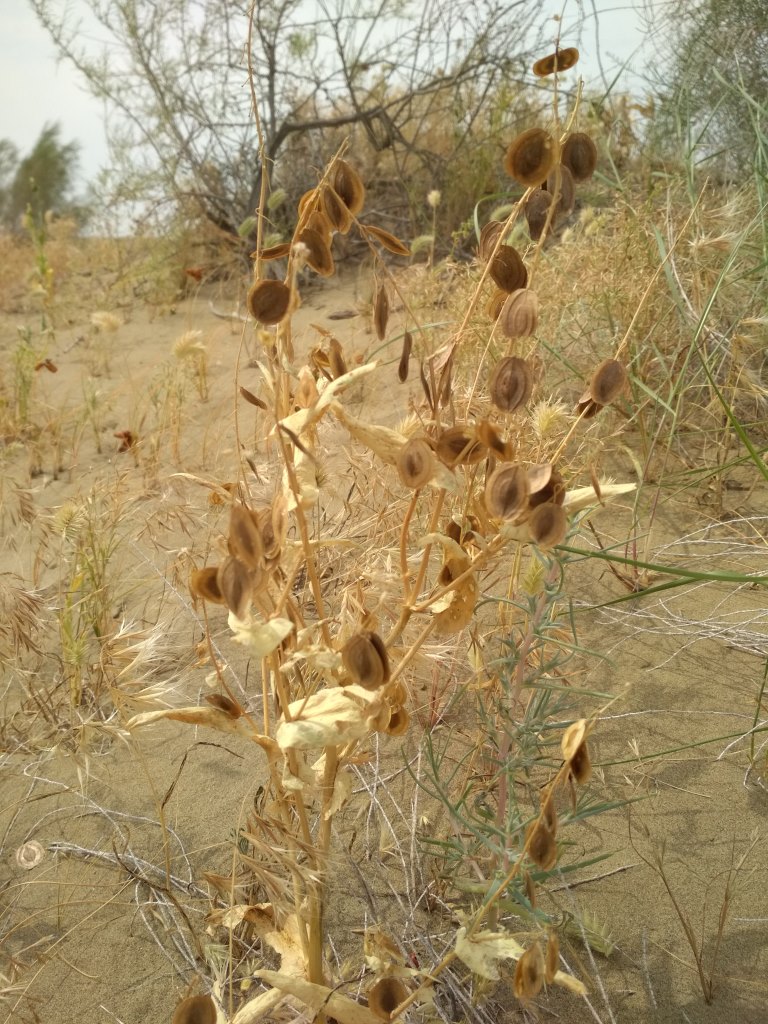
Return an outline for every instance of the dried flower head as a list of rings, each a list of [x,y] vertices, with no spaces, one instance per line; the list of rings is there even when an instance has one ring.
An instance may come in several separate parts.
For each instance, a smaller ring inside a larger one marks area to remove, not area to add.
[[[182,359],[206,354],[206,348],[201,340],[203,332],[200,330],[190,330],[185,332],[177,338],[173,345],[172,351],[176,358]]]
[[[441,194],[439,190],[433,188],[427,195],[427,203],[430,208],[435,209],[438,207],[441,201]]]
[[[110,333],[115,332],[123,325],[123,321],[115,314],[105,311],[98,311],[91,314],[90,321],[92,325],[101,331]]]

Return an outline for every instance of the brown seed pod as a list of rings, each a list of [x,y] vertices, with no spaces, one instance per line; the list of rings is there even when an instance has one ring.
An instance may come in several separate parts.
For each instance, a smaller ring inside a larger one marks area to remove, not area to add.
[[[530,490],[529,507],[533,508],[546,502],[553,502],[558,505],[563,505],[566,491],[561,474],[550,464],[529,466],[528,473]]]
[[[550,930],[548,936],[545,960],[545,982],[551,985],[559,968],[559,938],[556,931]]]
[[[447,598],[448,602],[445,607],[436,606],[433,631],[435,635],[447,636],[460,632],[472,619],[478,596],[478,586],[474,571],[457,584]],[[468,559],[464,558],[448,559],[444,568],[449,582],[459,577],[468,567]]]
[[[496,469],[488,478],[485,488],[484,497],[486,509],[492,517],[499,519],[511,519],[517,517],[526,509],[529,495],[527,474],[525,468],[519,465],[508,465]]]
[[[263,546],[260,532],[251,512],[241,502],[237,502],[232,505],[229,524],[228,541],[230,552],[246,566],[250,569],[255,571],[261,569],[263,556]]]
[[[542,804],[541,811],[541,817],[554,838],[557,832],[558,822],[557,814],[553,795],[550,793],[546,798]]]
[[[234,719],[241,717],[243,713],[243,709],[234,701],[226,695],[215,693],[206,695],[205,700],[211,705]]]
[[[588,390],[581,395],[581,396],[575,408],[575,413],[583,419],[589,419],[594,417],[604,406],[596,403],[592,400],[590,391]]]
[[[533,241],[538,241],[541,237],[546,225],[548,214],[553,198],[549,192],[541,188],[537,188],[531,194],[525,204],[524,212],[528,226],[530,236]]]
[[[407,730],[410,724],[410,716],[407,710],[402,706],[392,708],[387,726],[383,731],[388,735],[393,736],[399,736],[404,734]]]
[[[526,895],[531,908],[535,910],[537,903],[536,884],[530,872],[526,871],[524,873],[524,879]]]
[[[604,406],[612,403],[621,393],[624,389],[627,381],[626,371],[622,363],[613,359],[607,359],[601,363],[595,371],[590,382],[589,392],[591,400],[597,405]]]
[[[343,352],[342,346],[338,339],[332,336],[329,341],[329,364],[332,376],[334,380],[347,373],[347,367]]]
[[[193,596],[218,604],[224,604],[225,600],[217,582],[218,567],[206,567],[199,570],[193,570],[190,576],[189,588]]]
[[[583,741],[570,759],[570,770],[572,778],[579,784],[585,784],[591,776],[592,770],[591,761],[588,748],[586,741]]]
[[[382,283],[377,290],[374,306],[373,318],[375,331],[379,340],[383,341],[385,337],[389,315],[389,300],[386,289],[384,284]]]
[[[499,238],[504,228],[504,223],[497,220],[491,220],[484,225],[480,232],[478,248],[478,255],[481,260],[485,262],[489,260]]]
[[[498,409],[508,413],[512,413],[527,403],[532,393],[533,383],[532,373],[526,360],[516,356],[508,356],[499,361],[492,374],[489,383],[489,391],[491,400]]]
[[[333,229],[342,234],[347,234],[353,222],[353,218],[348,207],[332,187],[327,186],[322,190],[321,201],[322,210]]]
[[[347,207],[352,215],[357,215],[363,208],[365,197],[365,188],[357,171],[344,160],[338,160],[331,184],[333,188],[342,201]]]
[[[383,247],[393,254],[400,256],[410,256],[411,252],[407,245],[391,233],[379,227],[372,225],[365,225],[361,224],[360,227],[363,234],[370,236],[380,243]]]
[[[544,956],[537,941],[520,957],[517,963],[514,975],[513,984],[514,993],[517,998],[526,1001],[533,999],[542,989],[545,976],[545,965]]]
[[[504,164],[505,171],[525,187],[538,186],[546,179],[555,161],[555,143],[550,133],[540,128],[531,128],[517,136],[507,149]]]
[[[492,279],[497,286],[509,294],[517,289],[525,288],[527,281],[527,270],[523,261],[516,249],[508,245],[502,245],[498,250],[490,265],[489,272]]]
[[[596,145],[587,133],[577,132],[569,135],[564,142],[561,152],[561,163],[569,169],[575,182],[582,182],[591,178],[596,168],[598,155]]]
[[[332,276],[335,270],[335,266],[329,243],[326,236],[314,228],[308,227],[299,234],[297,241],[304,244],[309,252],[306,258],[307,265],[321,276],[326,277]]]
[[[530,825],[526,834],[526,844],[528,855],[537,866],[544,870],[549,870],[555,865],[557,858],[557,848],[554,836],[547,827],[543,820],[538,819]]]
[[[389,1021],[392,1011],[408,997],[408,991],[400,979],[390,976],[384,976],[375,982],[368,992],[368,1007],[374,1015],[385,1021]]]
[[[538,325],[538,309],[539,305],[537,293],[528,287],[514,290],[507,298],[500,314],[499,323],[502,333],[510,339],[528,337],[535,333]]]
[[[275,280],[259,280],[249,290],[247,298],[247,307],[252,317],[259,322],[267,326],[274,325],[280,322],[287,314],[291,299],[291,291],[285,283]]]
[[[435,452],[439,460],[452,469],[458,465],[472,465],[481,461],[485,453],[483,445],[478,441],[474,429],[467,425],[457,425],[442,432],[436,443]]]
[[[309,216],[305,225],[305,229],[316,231],[323,239],[329,247],[332,240],[334,228],[329,219],[323,211],[319,210],[315,210]]]
[[[575,65],[579,58],[579,52],[577,48],[573,47],[558,49],[552,54],[538,60],[534,64],[532,69],[534,74],[540,77],[545,77],[557,72],[561,72],[569,69]]]
[[[189,997],[178,1003],[173,1013],[172,1024],[216,1024],[217,1016],[215,1005],[210,995],[199,995]]]
[[[217,574],[217,583],[228,608],[238,619],[243,620],[247,617],[251,601],[253,585],[251,571],[237,558],[231,555],[219,566]]]
[[[412,438],[405,445],[398,454],[396,464],[401,481],[406,487],[417,489],[426,485],[433,475],[435,466],[433,453],[428,443],[422,438]]]
[[[405,331],[403,338],[403,345],[398,370],[398,378],[402,384],[407,380],[409,367],[409,361],[412,348],[413,337],[409,331]]]
[[[488,420],[483,420],[476,426],[476,434],[479,441],[492,453],[500,460],[507,461],[511,458],[511,447],[508,442],[503,441],[495,427]]]
[[[545,502],[536,506],[528,521],[528,527],[531,538],[540,548],[547,549],[559,544],[565,539],[568,524],[566,514],[562,506],[551,502]]]
[[[496,289],[489,300],[486,306],[486,311],[491,320],[496,321],[500,315],[504,305],[509,297],[507,293],[500,289]]]
[[[342,663],[354,681],[368,690],[376,690],[387,682],[390,674],[389,662],[385,644],[375,632],[362,631],[349,639],[341,650]]]
[[[291,242],[285,242],[251,253],[252,259],[257,257],[261,260],[266,262],[286,257],[290,254],[291,246]]]
[[[569,169],[564,165],[558,162],[548,176],[546,182],[547,193],[551,195],[556,204],[555,213],[557,217],[566,216],[573,211],[575,203],[575,187],[573,177]]]
[[[317,188],[313,188],[303,193],[298,202],[297,209],[300,216],[309,208],[318,209],[320,202],[320,196]]]
[[[260,398],[242,386],[239,386],[239,394],[250,404],[264,410],[267,408],[266,403]]]

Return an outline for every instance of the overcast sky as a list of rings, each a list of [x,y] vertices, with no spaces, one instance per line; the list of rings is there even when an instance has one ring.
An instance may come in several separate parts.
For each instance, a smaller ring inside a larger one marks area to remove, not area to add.
[[[77,72],[67,64],[57,62],[54,45],[40,25],[26,0],[0,0],[0,138],[9,138],[24,156],[31,148],[46,122],[61,122],[63,142],[78,141],[81,146],[80,175],[82,183],[93,178],[109,160],[103,124],[103,106],[84,90]],[[581,53],[579,69],[587,84],[600,85],[602,71],[611,82],[619,65],[629,60],[634,69],[642,68],[642,56],[639,50],[644,40],[644,29],[639,9],[646,5],[638,0],[622,3],[618,0],[547,0],[541,4],[543,15],[565,11],[561,30],[563,44],[578,43]],[[87,0],[76,0],[70,5],[76,10],[87,9]],[[575,39],[574,24],[583,18],[583,25],[579,39]],[[601,59],[598,63],[598,37]]]

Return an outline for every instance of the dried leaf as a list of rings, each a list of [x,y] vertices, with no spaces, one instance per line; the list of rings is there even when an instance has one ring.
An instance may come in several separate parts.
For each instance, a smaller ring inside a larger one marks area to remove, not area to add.
[[[329,1017],[334,1017],[339,1024],[379,1024],[380,1019],[371,1010],[342,994],[337,990],[272,971],[261,970],[255,972],[255,976],[272,986],[298,999],[316,1015],[323,1010]]]
[[[321,690],[307,698],[293,702],[288,709],[290,720],[282,719],[276,730],[275,739],[282,750],[295,749],[310,749],[328,746],[334,746],[364,737],[373,731],[376,718],[382,706],[380,697],[358,686]]]

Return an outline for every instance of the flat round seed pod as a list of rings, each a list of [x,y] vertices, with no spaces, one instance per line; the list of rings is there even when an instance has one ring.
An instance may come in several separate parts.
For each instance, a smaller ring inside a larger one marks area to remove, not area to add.
[[[496,366],[489,382],[489,391],[491,400],[496,407],[502,411],[510,413],[515,411],[527,403],[532,393],[533,383],[532,373],[526,360],[515,356],[504,357]]]
[[[285,242],[269,247],[265,248],[260,251],[257,250],[250,254],[253,259],[257,257],[261,260],[266,262],[287,257],[290,253],[291,247],[291,242]]]
[[[228,537],[228,542],[231,553],[252,570],[258,570],[262,567],[263,553],[263,544],[258,526],[250,510],[239,502],[235,502],[231,507]]]
[[[472,619],[479,592],[475,574],[472,572],[459,583],[455,587],[447,596],[434,604],[432,609],[435,614],[433,630],[435,635],[445,636],[454,635],[466,627]],[[456,579],[468,567],[468,559],[453,559],[448,562],[450,579]]]
[[[398,454],[396,464],[401,481],[405,486],[415,489],[423,487],[431,478],[434,472],[434,456],[428,443],[423,438],[411,438]]]
[[[371,237],[377,241],[386,249],[394,255],[407,257],[411,255],[411,251],[407,245],[390,232],[375,225],[361,224],[360,228],[363,234]]]
[[[500,315],[508,296],[506,292],[500,289],[496,289],[490,298],[486,306],[486,312],[492,321],[496,321]]]
[[[548,985],[552,983],[557,972],[560,968],[559,951],[559,938],[557,933],[554,929],[549,932],[548,936],[545,960],[545,981]]]
[[[516,997],[524,1002],[535,998],[543,987],[545,978],[545,965],[544,956],[537,941],[519,958],[515,970],[513,981],[513,990]]]
[[[622,363],[613,359],[607,359],[598,366],[590,382],[589,392],[591,400],[597,405],[604,406],[613,402],[621,393],[626,385],[627,377],[626,371]]]
[[[486,448],[498,458],[507,462],[510,451],[510,445],[502,439],[495,427],[485,419],[477,424],[476,433],[478,438]]]
[[[529,508],[534,508],[546,502],[553,502],[558,505],[564,504],[566,489],[561,474],[552,465],[531,466],[528,471],[530,489]]]
[[[368,1007],[374,1015],[385,1021],[389,1021],[392,1011],[408,997],[408,991],[400,979],[390,976],[385,976],[376,981],[368,993]]]
[[[525,468],[519,465],[508,465],[497,469],[489,476],[486,483],[484,496],[486,508],[492,517],[502,519],[511,519],[521,514],[527,507],[529,494],[527,474]]]
[[[575,182],[583,182],[592,177],[597,165],[597,148],[590,136],[585,133],[577,132],[569,135],[564,142],[560,155],[561,163],[569,169]]]
[[[324,212],[318,209],[312,212],[307,219],[306,228],[317,232],[329,247],[332,240],[334,228],[331,222]]]
[[[541,188],[537,188],[531,194],[525,204],[524,213],[528,227],[530,236],[533,241],[538,241],[541,237],[545,228],[549,210],[552,203],[552,197],[550,193]]]
[[[238,619],[242,620],[246,618],[250,607],[253,589],[253,580],[251,571],[238,559],[230,554],[220,565],[217,572],[217,584],[224,598],[225,603],[229,609]]]
[[[216,1024],[217,1016],[215,1005],[210,995],[199,995],[189,997],[178,1003],[173,1013],[172,1024]]]
[[[567,531],[567,517],[562,506],[552,502],[545,502],[536,506],[528,521],[528,528],[531,538],[540,548],[547,549],[561,543],[565,538]]]
[[[287,314],[291,299],[291,292],[288,286],[283,282],[272,280],[260,280],[254,284],[248,292],[247,301],[248,310],[254,319],[267,326],[279,323]]]
[[[305,192],[300,198],[297,205],[297,208],[299,215],[303,214],[307,207],[311,205],[316,208],[319,204],[320,199],[317,187]]]
[[[581,395],[574,412],[583,419],[591,419],[604,407],[600,404],[593,402],[589,389]]]
[[[313,228],[306,228],[299,234],[297,241],[304,244],[308,248],[307,265],[321,276],[328,277],[333,275],[335,266],[330,247],[326,235]]]
[[[369,631],[362,631],[349,639],[341,651],[342,663],[355,682],[369,690],[376,690],[388,681],[390,673],[388,656],[383,642],[377,634]]]
[[[545,181],[555,161],[555,143],[550,133],[540,128],[531,128],[521,134],[511,143],[506,152],[504,164],[505,171],[513,178],[526,187],[537,186]]]
[[[395,736],[403,735],[407,730],[410,723],[410,715],[404,707],[400,706],[392,709],[387,726],[383,731],[388,735]]]
[[[566,216],[573,211],[575,203],[575,189],[573,176],[568,167],[560,163],[555,165],[546,180],[547,193],[551,195],[556,204],[555,213],[558,217]]]
[[[225,600],[217,581],[218,567],[206,567],[199,570],[193,570],[190,576],[190,590],[194,596],[218,604],[225,604]]]
[[[584,784],[590,779],[592,771],[591,761],[586,741],[581,744],[572,757],[570,761],[571,774],[576,782],[580,784]]]
[[[342,234],[347,234],[353,222],[352,214],[347,206],[335,190],[327,185],[322,191],[321,204],[323,212],[334,229]]]
[[[206,695],[205,700],[212,706],[222,711],[230,717],[234,719],[242,716],[243,710],[237,703],[227,696],[219,693]]]
[[[503,334],[510,339],[528,337],[535,333],[538,325],[538,296],[532,289],[523,288],[513,291],[506,300],[499,317],[499,325]]]
[[[526,843],[528,855],[537,866],[544,870],[550,870],[555,864],[557,860],[557,849],[555,839],[543,820],[539,818],[529,826],[526,836]]]
[[[480,233],[478,248],[478,257],[485,262],[489,260],[504,227],[503,221],[495,220],[491,220],[485,224]]]
[[[505,292],[510,293],[518,289],[524,288],[527,282],[527,270],[523,261],[516,249],[508,245],[502,245],[498,250],[490,265],[489,272],[491,277],[496,285]]]
[[[532,69],[534,74],[540,77],[545,77],[557,72],[561,72],[569,69],[577,63],[579,58],[579,52],[577,48],[573,47],[558,49],[552,54],[538,60],[534,64]]]
[[[481,461],[485,454],[484,446],[477,439],[474,429],[465,425],[457,425],[444,431],[437,440],[435,452],[439,460],[451,468],[460,465],[473,465]]]
[[[352,215],[357,215],[363,208],[365,197],[365,188],[357,171],[344,160],[338,160],[331,184],[333,188]]]

